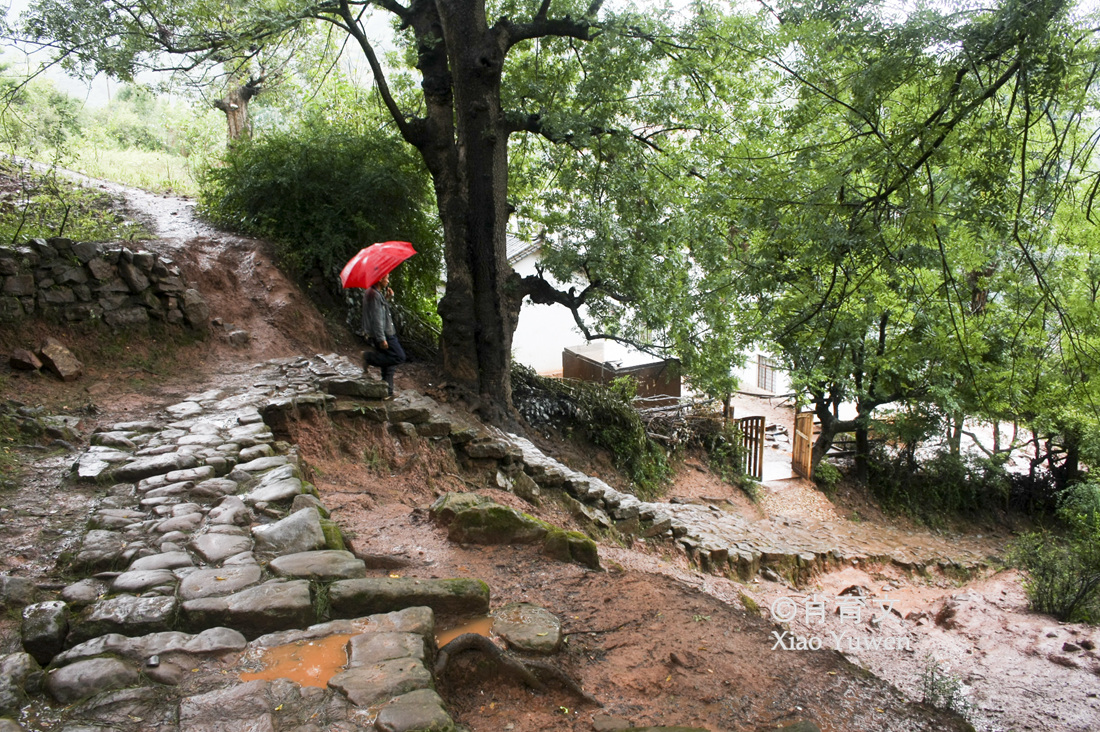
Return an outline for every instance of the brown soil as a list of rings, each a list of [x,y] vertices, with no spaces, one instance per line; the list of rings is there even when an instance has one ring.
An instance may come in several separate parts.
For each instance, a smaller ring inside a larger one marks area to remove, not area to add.
[[[478,577],[490,584],[494,608],[512,601],[537,602],[562,618],[568,640],[562,653],[550,659],[604,705],[596,708],[558,684],[535,693],[473,653],[461,654],[440,681],[440,689],[459,722],[476,731],[591,730],[595,715],[622,717],[636,725],[694,725],[713,730],[758,730],[808,718],[827,731],[957,730],[957,719],[909,701],[892,683],[919,698],[912,681],[920,661],[888,654],[847,656],[831,651],[776,651],[776,625],[756,609],[797,591],[775,582],[741,583],[696,572],[672,542],[624,541],[611,531],[601,538],[602,573],[552,561],[531,547],[456,546],[429,520],[426,508],[442,492],[477,489],[489,497],[569,528],[581,528],[564,503],[549,495],[538,509],[494,487],[493,476],[464,472],[440,443],[339,420],[303,423],[294,437],[323,499],[352,540],[353,548],[381,572],[410,577]],[[247,376],[248,365],[267,358],[335,350],[355,358],[356,345],[346,332],[330,327],[274,265],[263,244],[239,238],[206,236],[176,243],[162,243],[201,290],[219,322],[204,341],[182,342],[167,333],[139,338],[37,324],[0,332],[0,352],[33,345],[46,334],[61,338],[86,363],[86,377],[71,384],[15,373],[0,364],[0,395],[83,417],[82,429],[143,417],[189,393]],[[4,509],[0,545],[1,570],[51,582],[52,561],[82,526],[95,492],[67,493],[58,485],[71,457],[20,451],[32,469],[23,474],[23,489],[0,497]],[[669,495],[681,500],[724,502],[751,518],[801,510],[799,504],[821,506],[822,496],[805,485],[773,486],[759,505],[711,474],[701,456],[692,455],[680,463]],[[1017,638],[1054,623],[1035,618],[1018,634],[1014,629],[1026,614],[1016,578],[1001,574],[974,586],[997,599],[996,613],[959,635],[930,623],[922,627],[942,641],[942,648],[966,655],[982,645],[985,630],[997,627]],[[811,589],[833,594],[850,584],[865,584],[880,593],[883,581],[902,589],[905,605],[930,611],[959,588],[940,577],[912,578],[878,567],[820,576]],[[1030,716],[1022,729],[1085,730],[1100,718],[1095,701],[1095,659],[1073,658],[1077,673],[1068,722]],[[607,457],[531,434],[539,445],[565,462],[622,486]],[[1042,682],[1050,661],[1042,639],[1032,639],[1039,696],[1053,708],[1059,706],[1061,675]],[[397,386],[438,395],[432,367],[412,364],[398,371]],[[234,327],[252,332],[250,345],[232,347],[224,335]],[[994,658],[990,648],[966,672],[996,680],[1001,665],[981,672],[981,660]],[[59,528],[49,528],[57,513],[66,518]],[[8,620],[0,630],[10,637],[15,625]]]

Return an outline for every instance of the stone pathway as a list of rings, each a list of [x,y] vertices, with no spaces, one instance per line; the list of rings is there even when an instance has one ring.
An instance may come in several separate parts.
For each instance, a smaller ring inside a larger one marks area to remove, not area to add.
[[[339,357],[272,360],[253,369],[246,384],[197,394],[146,421],[117,424],[93,434],[73,468],[73,479],[111,486],[90,517],[88,529],[66,568],[79,579],[60,590],[60,599],[28,604],[23,613],[23,653],[0,657],[0,715],[16,713],[29,695],[44,691],[63,706],[67,729],[173,730],[376,729],[381,730],[450,729],[454,726],[434,690],[430,666],[434,652],[434,614],[481,615],[489,611],[489,587],[475,579],[412,580],[368,577],[364,563],[345,549],[342,534],[309,484],[303,481],[294,445],[278,442],[268,424],[279,424],[309,409],[352,410],[368,419],[415,420],[424,432],[470,439],[466,425],[439,424],[413,396],[385,403],[386,384],[362,378],[361,370]],[[224,664],[260,649],[335,634],[347,634],[348,664],[324,689],[308,689],[282,680],[241,682]],[[4,582],[4,601],[19,593],[19,582]],[[308,722],[317,715],[322,708],[323,725]],[[21,599],[33,601],[33,586]]]
[[[579,473],[542,454],[531,442],[514,435],[507,435],[507,441],[521,451],[525,469],[541,487],[562,488],[583,504],[590,519],[600,526],[616,526],[620,531],[647,539],[672,537],[701,569],[720,574],[734,574],[746,580],[765,567],[794,581],[831,566],[850,563],[893,563],[905,569],[923,571],[931,567],[971,569],[984,565],[989,559],[975,549],[964,547],[954,540],[879,526],[862,525],[840,520],[780,518],[753,521],[712,504],[678,504],[646,502],[616,490],[600,480]]]
[[[983,559],[975,553],[933,538],[839,522],[784,519],[753,522],[713,505],[647,503],[560,464],[523,438],[451,416],[447,409],[410,390],[384,401],[386,388],[341,356],[276,359],[224,380],[225,386],[192,396],[145,421],[117,424],[95,433],[74,466],[73,479],[111,486],[90,517],[86,534],[67,564],[76,580],[62,589],[58,600],[28,604],[24,612],[23,653],[0,657],[0,715],[20,709],[27,695],[46,691],[65,708],[62,729],[171,730],[448,730],[454,727],[433,687],[434,613],[471,616],[489,612],[489,587],[475,579],[420,580],[368,577],[364,563],[346,550],[341,532],[299,469],[296,447],[276,439],[292,421],[315,411],[386,423],[399,433],[450,441],[467,468],[495,471],[497,483],[528,499],[548,490],[563,490],[589,522],[648,540],[675,540],[703,570],[748,578],[765,567],[794,579],[833,563],[887,561],[918,570],[933,564],[971,567]],[[325,688],[302,687],[286,680],[240,682],[233,659],[251,658],[262,649],[346,634],[349,663]]]

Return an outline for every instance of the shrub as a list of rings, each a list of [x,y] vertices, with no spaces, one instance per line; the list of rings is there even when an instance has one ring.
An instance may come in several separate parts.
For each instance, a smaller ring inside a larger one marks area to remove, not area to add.
[[[697,441],[707,453],[710,468],[726,482],[739,487],[753,501],[759,500],[758,484],[745,472],[745,450],[742,432],[737,423],[732,421],[723,423],[712,421],[720,425],[717,430],[696,430]]]
[[[839,470],[831,463],[823,459],[818,464],[815,468],[813,474],[813,479],[816,485],[826,493],[831,493],[835,488],[842,476]]]
[[[661,495],[672,473],[664,449],[649,438],[641,419],[631,403],[635,393],[633,385],[617,380],[611,387],[579,381],[541,377],[528,367],[513,363],[512,375],[514,406],[529,424],[540,426],[550,426],[567,435],[576,434],[611,453],[616,466],[632,480],[638,497],[647,500]]]
[[[1026,572],[1024,586],[1032,610],[1049,614],[1063,621],[1100,622],[1100,514],[1094,514],[1090,517],[1079,515],[1072,519],[1071,528],[1065,536],[1060,537],[1048,531],[1031,532],[1022,536],[1013,543],[1008,554],[1008,563]]]
[[[923,702],[937,708],[953,712],[967,720],[973,714],[974,708],[972,704],[965,695],[965,688],[959,676],[951,673],[942,667],[930,654],[925,659],[925,664],[919,678],[919,684]]]
[[[339,284],[339,271],[357,250],[379,240],[409,240],[419,253],[396,270],[392,278],[399,306],[422,317],[434,319],[441,258],[439,229],[426,173],[413,150],[379,126],[369,129],[344,128],[310,116],[293,129],[274,132],[256,141],[239,143],[227,150],[222,166],[210,168],[202,178],[201,210],[215,222],[246,234],[268,238],[277,244],[281,263],[299,280],[322,307],[347,309],[350,322],[358,323],[358,296],[349,297]]]
[[[872,492],[888,510],[900,511],[932,524],[940,522],[945,515],[973,514],[1007,508],[1011,487],[1009,478],[1001,462],[974,456],[961,456],[943,452],[922,463],[915,469],[903,456],[893,455],[883,448],[877,448],[872,454],[868,467],[868,484]]]
[[[1087,480],[1069,485],[1058,497],[1058,515],[1066,522],[1071,525],[1076,525],[1080,522],[1087,524],[1094,522],[1100,514],[1100,483]]]

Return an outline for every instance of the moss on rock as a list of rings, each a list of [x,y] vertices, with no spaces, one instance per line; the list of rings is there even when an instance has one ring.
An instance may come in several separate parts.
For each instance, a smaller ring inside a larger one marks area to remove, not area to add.
[[[579,532],[573,531],[568,531],[555,527],[548,533],[543,542],[543,549],[547,555],[564,562],[574,562],[593,569],[601,569],[598,553],[598,547],[595,541]]]
[[[342,531],[334,520],[323,518],[319,520],[325,539],[325,548],[333,550],[347,551],[347,547],[346,540]]]
[[[548,525],[530,516],[501,505],[490,502],[467,508],[456,514],[450,524],[449,537],[452,541],[481,544],[517,544],[534,543],[542,540],[549,533]]]

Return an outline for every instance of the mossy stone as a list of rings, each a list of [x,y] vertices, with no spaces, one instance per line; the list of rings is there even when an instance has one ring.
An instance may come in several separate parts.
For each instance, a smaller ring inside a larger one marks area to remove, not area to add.
[[[464,510],[491,502],[490,500],[476,493],[464,493],[448,492],[436,500],[429,509],[430,514],[433,519],[444,524],[449,524],[457,514]]]
[[[553,528],[547,535],[543,542],[544,553],[562,562],[574,562],[593,569],[600,569],[597,543],[580,532],[568,531],[558,528]]]
[[[342,531],[334,520],[322,518],[320,522],[325,539],[325,545],[327,549],[334,550],[346,551],[347,549],[345,538]]]
[[[549,532],[548,525],[530,516],[501,505],[490,502],[461,510],[455,515],[450,526],[449,537],[452,541],[481,544],[520,544],[540,542]]]

